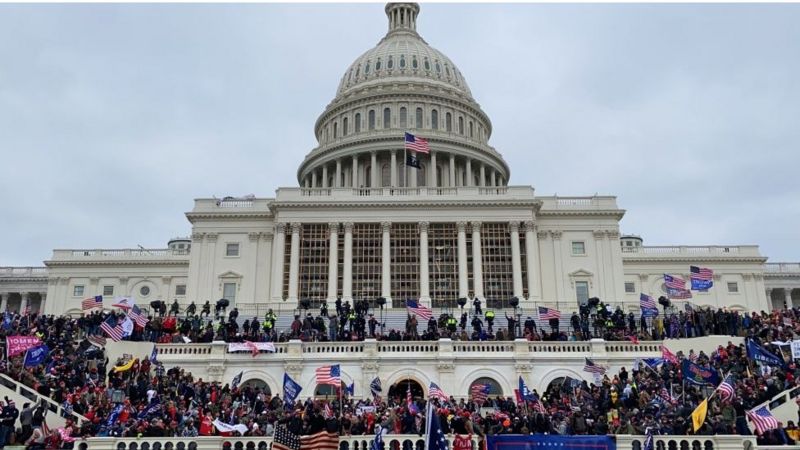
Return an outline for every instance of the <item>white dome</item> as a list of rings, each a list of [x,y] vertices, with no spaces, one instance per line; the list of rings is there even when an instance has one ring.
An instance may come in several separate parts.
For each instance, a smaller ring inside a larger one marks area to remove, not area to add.
[[[427,44],[417,33],[415,29],[417,14],[420,8],[415,4],[395,4],[387,5],[386,10],[389,20],[389,32],[376,46],[363,54],[352,63],[343,76],[336,94],[337,99],[353,89],[394,80],[411,81],[425,81],[447,88],[453,88],[469,98],[473,97],[460,71],[447,56]]]

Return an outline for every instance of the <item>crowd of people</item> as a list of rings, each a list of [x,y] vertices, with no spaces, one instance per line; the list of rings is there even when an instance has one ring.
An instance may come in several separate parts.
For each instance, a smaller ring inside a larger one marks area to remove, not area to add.
[[[499,341],[523,338],[534,341],[578,341],[600,338],[610,341],[632,340],[638,341],[707,336],[712,334],[738,336],[758,323],[765,313],[742,313],[730,310],[693,307],[687,303],[684,309],[670,308],[653,317],[628,311],[599,302],[593,305],[585,305],[569,316],[541,321],[538,315],[522,315],[519,310],[505,310],[497,318],[493,309],[482,309],[478,299],[473,308],[454,313],[446,312],[426,320],[417,314],[408,313],[403,328],[387,328],[379,311],[365,300],[345,301],[338,300],[330,311],[325,301],[320,305],[318,314],[305,309],[291,310],[292,321],[284,321],[282,330],[277,327],[278,315],[271,309],[262,317],[240,317],[239,309],[216,304],[213,308],[208,300],[199,310],[193,302],[182,310],[176,300],[169,308],[161,301],[161,309],[152,308],[145,326],[135,327],[128,339],[165,343],[226,341],[285,342],[291,339],[307,341],[359,341],[368,338],[396,341],[452,339],[466,341]],[[100,325],[110,313],[97,311],[79,319],[79,327],[87,334],[100,334]],[[119,321],[125,317],[123,312],[118,314]]]
[[[69,416],[72,411],[89,420],[81,424],[70,419],[64,428],[48,432],[41,427],[46,421],[47,409],[34,403],[17,406],[7,399],[0,412],[0,444],[26,443],[32,448],[69,448],[76,439],[94,436],[176,436],[189,437],[221,434],[214,421],[240,428],[245,435],[270,436],[280,424],[299,435],[327,429],[345,435],[372,435],[378,425],[387,433],[418,434],[424,433],[425,398],[414,398],[410,403],[404,392],[360,400],[352,397],[323,399],[302,395],[295,404],[288,404],[279,395],[251,385],[235,386],[201,379],[177,367],[168,368],[144,355],[132,364],[109,360],[97,335],[96,314],[78,318],[7,314],[0,330],[0,343],[9,335],[36,335],[51,351],[44,363],[26,368],[21,354],[2,361],[1,372],[60,404]],[[532,397],[520,403],[514,397],[491,395],[483,404],[468,398],[432,399],[446,433],[481,435],[512,433],[589,434],[694,434],[689,415],[713,388],[686,384],[679,365],[668,361],[652,366],[632,363],[615,373],[608,372],[594,382],[567,379],[550,385],[545,392],[532,391]],[[730,343],[711,352],[685,355],[702,367],[733,376],[735,395],[731,399],[715,396],[710,400],[707,419],[697,434],[750,434],[744,412],[795,385],[800,369],[792,362],[785,368],[755,365],[748,357],[743,346]],[[700,336],[708,334],[746,335],[770,348],[772,342],[793,340],[800,331],[800,309],[746,314],[707,310],[685,312],[678,317],[674,336]],[[800,443],[800,429],[791,421],[780,428],[759,434],[758,442],[772,444]],[[643,332],[623,323],[620,333]],[[133,338],[144,338],[148,330],[137,328]],[[289,335],[302,337],[303,325],[298,332],[293,325]],[[531,339],[540,331],[525,331]],[[782,354],[779,347],[771,346],[773,353]],[[178,335],[192,335],[178,330]]]

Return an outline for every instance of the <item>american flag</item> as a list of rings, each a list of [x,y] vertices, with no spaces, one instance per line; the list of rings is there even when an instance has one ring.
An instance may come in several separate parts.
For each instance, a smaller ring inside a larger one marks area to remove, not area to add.
[[[540,320],[560,319],[561,315],[559,310],[546,307],[542,307],[538,307],[538,312]]]
[[[544,406],[540,399],[536,399],[533,403],[532,408],[535,411],[544,414],[546,411]]]
[[[666,347],[662,344],[660,347],[660,349],[662,353],[662,358],[666,361],[671,363],[678,364],[678,360],[676,355],[673,353]]]
[[[407,407],[410,414],[414,415],[418,413],[419,411],[415,403],[414,403],[410,387],[410,383],[409,382],[407,389],[407,398],[406,396]]]
[[[650,296],[640,292],[640,308],[643,310],[648,310],[657,309],[657,304],[655,300]]]
[[[325,401],[323,413],[326,419],[330,419],[334,417],[334,414],[330,405],[327,401],[326,403]]]
[[[22,314],[23,315],[25,316],[30,315],[31,311],[31,307],[30,302],[27,302],[23,311]]]
[[[758,433],[763,433],[769,430],[779,428],[779,424],[777,420],[766,408],[766,406],[763,406],[756,410],[747,411],[746,414],[748,418],[752,421]]]
[[[601,375],[605,375],[607,368],[599,365],[594,362],[589,358],[585,358],[585,364],[583,370],[584,371]]]
[[[416,315],[425,320],[429,320],[433,317],[433,313],[431,309],[421,304],[416,301],[409,299],[406,303],[407,310],[411,313]]]
[[[137,305],[133,305],[128,312],[127,316],[136,323],[140,327],[144,328],[149,321],[147,317],[145,317],[141,310]]]
[[[665,286],[669,289],[685,289],[685,280],[668,274],[664,274],[664,280]]]
[[[448,402],[449,398],[441,389],[436,383],[431,382],[429,389],[429,398],[434,399],[432,398],[437,398],[442,401]]]
[[[668,296],[672,299],[687,299],[692,298],[691,291],[686,289],[668,289]]]
[[[690,266],[690,278],[693,279],[707,281],[711,281],[713,277],[713,272],[711,269],[694,266]]]
[[[694,350],[690,350],[688,357],[688,358],[692,363],[696,363],[699,358],[699,354],[695,353]]]
[[[300,450],[300,444],[301,446],[300,437],[289,431],[285,425],[277,425],[274,432],[274,436],[272,448],[274,450]]]
[[[382,387],[381,382],[379,377],[375,377],[370,384],[370,389],[372,394],[376,401],[379,401],[380,397],[380,393],[382,392]]]
[[[114,304],[112,304],[112,307],[116,307],[124,309],[130,309],[135,303],[133,299],[129,297],[117,297]]]
[[[420,153],[426,153],[426,154],[430,152],[428,141],[422,138],[406,132],[405,135],[405,149],[410,151],[414,151]]]
[[[340,365],[330,365],[322,366],[316,369],[316,374],[317,384],[327,384],[334,385],[340,388],[341,382]]]
[[[724,400],[731,400],[735,395],[735,390],[733,385],[734,383],[732,375],[729,374],[717,388],[720,393],[720,397]]]
[[[116,342],[122,340],[123,336],[123,329],[122,325],[118,323],[116,316],[112,314],[106,320],[101,323],[100,328],[103,331],[108,334],[111,339]]]
[[[102,348],[106,345],[107,341],[105,337],[98,335],[91,335],[93,336],[88,336],[87,340],[93,345]]]
[[[474,401],[481,404],[485,402],[488,398],[490,390],[490,384],[476,384],[471,387],[471,394]]]
[[[338,433],[333,433],[325,431],[321,431],[312,435],[301,436],[300,441],[300,450],[339,450],[339,437]],[[274,443],[273,445],[273,450],[275,449]]]
[[[675,404],[675,400],[669,392],[666,387],[662,387],[660,391],[658,392],[658,396],[666,402],[671,404]]]
[[[96,308],[103,308],[103,296],[94,296],[96,297],[85,299],[83,300],[81,305],[83,311],[87,311]]]

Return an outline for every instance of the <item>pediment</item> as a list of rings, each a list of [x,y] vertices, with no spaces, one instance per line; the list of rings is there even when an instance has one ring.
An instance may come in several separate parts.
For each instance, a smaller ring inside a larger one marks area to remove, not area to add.
[[[218,278],[232,279],[233,278],[242,278],[242,275],[234,271],[227,271],[218,275]]]
[[[594,276],[594,274],[584,269],[579,269],[577,270],[572,272],[568,274],[569,276],[573,278],[580,277],[587,277],[589,278]]]

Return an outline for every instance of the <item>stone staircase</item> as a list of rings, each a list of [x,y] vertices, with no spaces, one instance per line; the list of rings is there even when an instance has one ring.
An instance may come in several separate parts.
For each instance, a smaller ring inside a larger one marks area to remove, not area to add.
[[[0,374],[0,398],[7,397],[13,400],[19,410],[22,410],[23,404],[28,403],[35,404],[41,402],[46,402],[49,411],[46,417],[48,426],[52,429],[63,427],[66,423],[62,413],[63,413],[61,406],[50,398],[41,395],[24,385],[3,374]],[[75,413],[70,414],[78,424],[89,420],[85,417]]]

